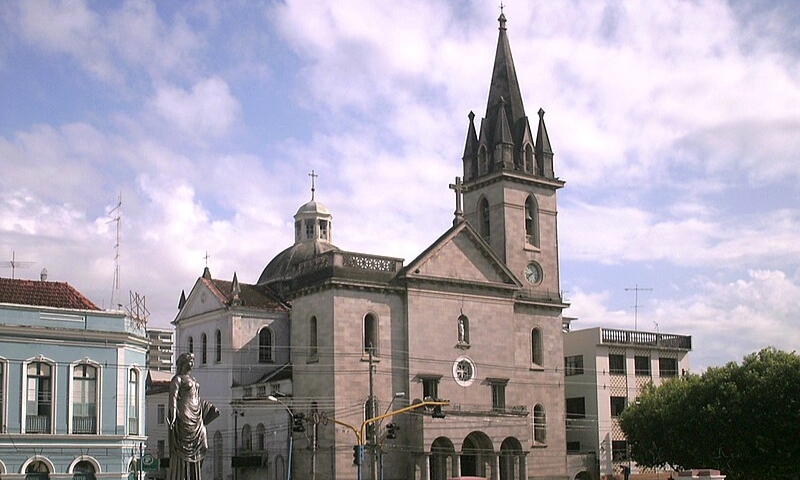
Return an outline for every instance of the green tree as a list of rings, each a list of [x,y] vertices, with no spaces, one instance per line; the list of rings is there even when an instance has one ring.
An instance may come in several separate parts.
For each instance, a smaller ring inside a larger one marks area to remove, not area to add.
[[[670,465],[676,468],[717,468],[727,475],[728,480],[763,478],[778,480],[800,478],[800,355],[767,348],[744,358],[741,365],[733,362],[721,367],[710,368],[701,375],[688,375],[668,381],[658,387],[647,387],[635,402],[621,415],[620,424],[631,446],[631,455],[639,465],[650,467]]]

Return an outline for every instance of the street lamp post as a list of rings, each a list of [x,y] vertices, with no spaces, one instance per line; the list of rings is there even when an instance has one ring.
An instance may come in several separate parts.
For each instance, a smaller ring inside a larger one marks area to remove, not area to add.
[[[286,410],[289,415],[288,442],[288,450],[287,473],[287,480],[291,480],[292,459],[293,441],[293,437],[292,422],[294,418],[294,414],[290,407],[277,397],[285,397],[286,395],[280,392],[275,392],[274,394],[267,396],[268,400],[281,404]]]
[[[240,416],[244,416],[244,412],[237,410],[233,410],[234,422],[234,458],[238,457],[238,419]],[[233,479],[237,480],[238,467],[233,465],[232,461],[233,471]]]

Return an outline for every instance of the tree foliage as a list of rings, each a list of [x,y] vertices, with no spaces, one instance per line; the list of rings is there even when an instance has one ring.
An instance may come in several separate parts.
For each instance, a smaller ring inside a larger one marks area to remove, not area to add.
[[[767,478],[775,480],[800,478],[800,355],[767,348],[744,358],[741,365],[733,362],[721,367],[710,368],[701,375],[688,375],[668,381],[658,387],[647,387],[633,405],[629,406],[621,416],[620,423],[631,447],[631,455],[638,464],[647,467],[670,465],[677,468],[717,468],[727,475],[728,480]]]

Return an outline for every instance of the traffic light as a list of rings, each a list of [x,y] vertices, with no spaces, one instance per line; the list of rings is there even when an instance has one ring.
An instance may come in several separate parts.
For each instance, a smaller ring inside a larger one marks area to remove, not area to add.
[[[305,418],[305,414],[301,413],[293,414],[293,423],[292,432],[304,432],[305,428],[303,424]]]
[[[387,432],[386,435],[387,440],[388,439],[396,439],[397,437],[397,430],[399,430],[399,426],[394,423],[390,423],[386,425]]]
[[[353,448],[353,465],[362,465],[364,457],[364,446],[360,445],[355,445]]]
[[[441,405],[435,405],[433,409],[432,416],[434,418],[445,418],[446,416],[442,409]]]

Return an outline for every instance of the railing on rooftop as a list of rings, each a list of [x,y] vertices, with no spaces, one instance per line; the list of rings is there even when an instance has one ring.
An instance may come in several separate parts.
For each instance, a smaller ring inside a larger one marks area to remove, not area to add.
[[[330,251],[299,263],[290,273],[293,275],[308,273],[325,268],[336,267],[364,271],[368,271],[393,274],[399,272],[403,265],[402,260],[393,258],[349,252]]]
[[[635,331],[602,328],[601,331],[601,343],[606,344],[612,344],[666,348],[687,350],[691,350],[691,336],[653,332]]]

